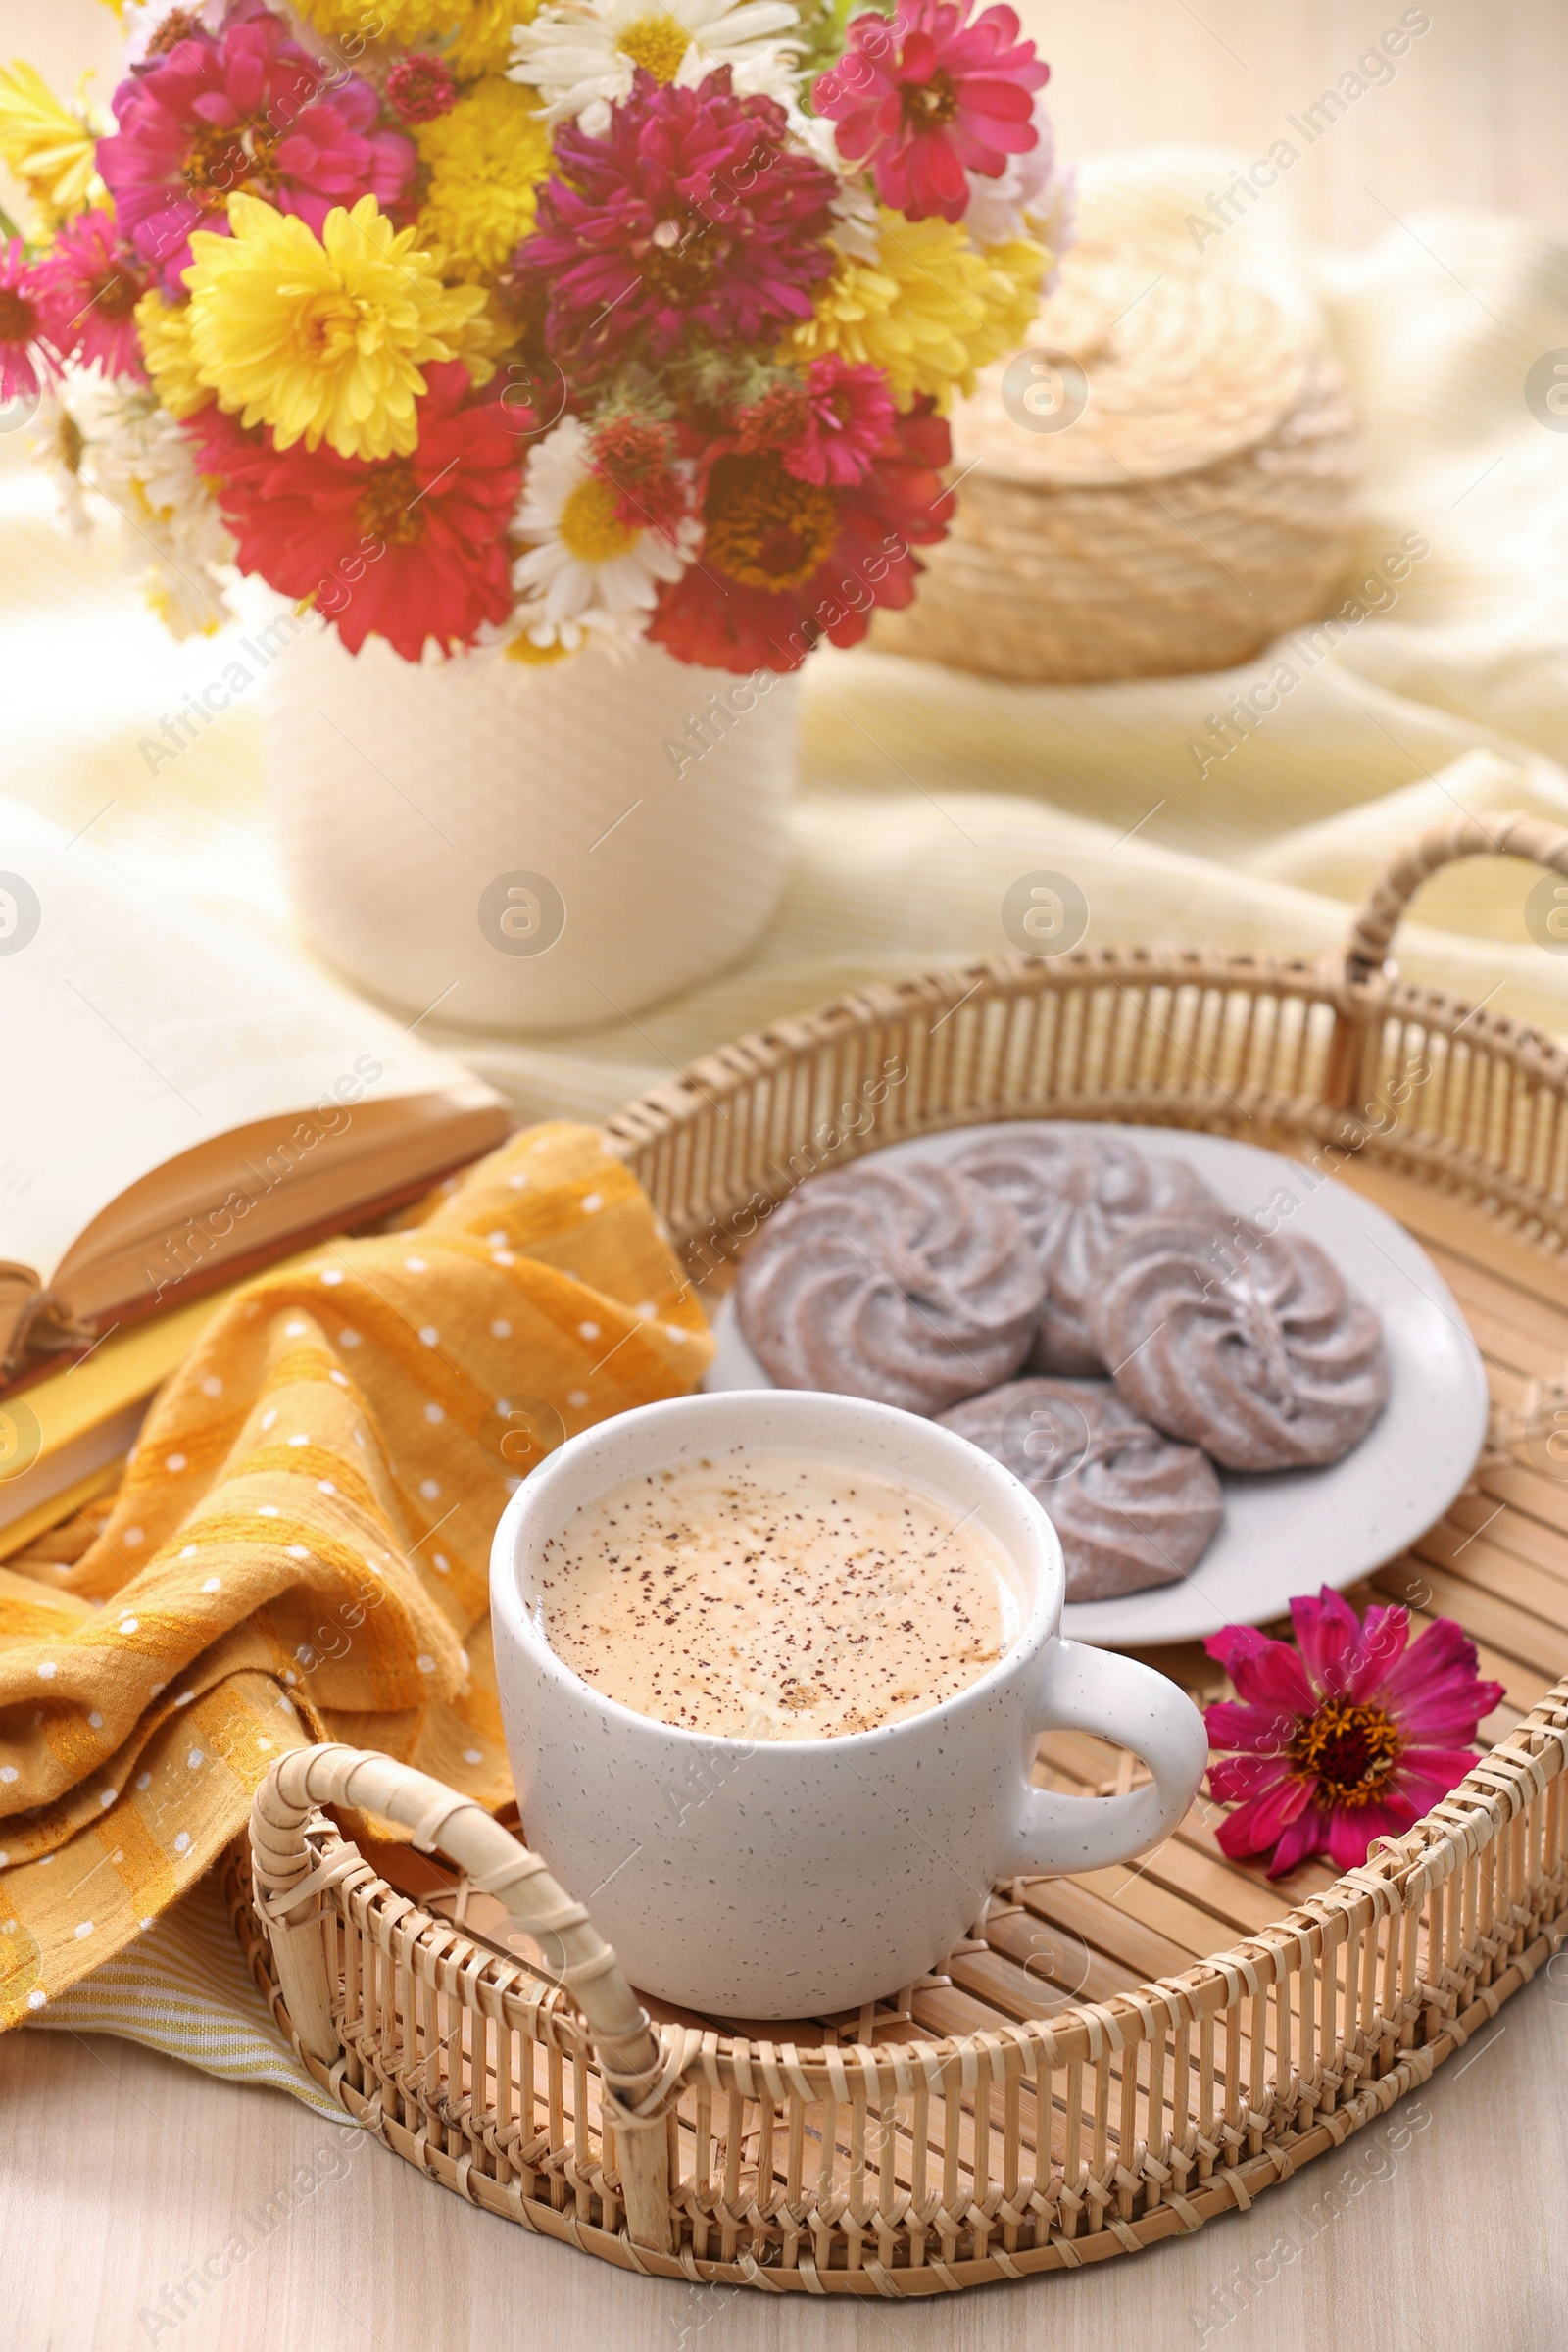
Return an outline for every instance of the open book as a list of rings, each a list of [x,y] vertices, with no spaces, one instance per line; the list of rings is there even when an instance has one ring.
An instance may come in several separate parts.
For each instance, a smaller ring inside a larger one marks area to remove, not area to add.
[[[82,1344],[110,1326],[172,1305],[330,1232],[395,1207],[502,1139],[510,1123],[499,1096],[389,1018],[260,939],[234,933],[156,895],[137,868],[115,862],[11,801],[0,803],[0,1375],[12,1378],[29,1356]]]

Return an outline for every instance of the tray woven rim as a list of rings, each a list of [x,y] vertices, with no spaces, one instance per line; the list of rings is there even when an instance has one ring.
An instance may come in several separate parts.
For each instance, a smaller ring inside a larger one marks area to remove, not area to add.
[[[1496,2018],[1499,2008],[1568,1946],[1568,1924],[1542,1925],[1464,2009],[1305,2131],[1273,2140],[1220,2167],[1200,2187],[1173,2195],[1129,2222],[1106,2210],[1098,2229],[1007,2254],[925,2265],[922,2271],[853,2270],[770,2275],[748,2252],[727,2263],[640,2243],[626,2225],[607,2230],[474,2168],[472,2160],[390,2112],[380,2090],[368,2097],[349,2081],[342,2057],[327,2065],[305,2046],[291,2017],[256,1899],[250,1851],[237,1838],[224,1854],[223,1888],[237,1940],[277,2028],[318,2085],[357,2124],[441,2185],[480,2208],[643,2275],[787,2291],[916,2296],[1079,2267],[1193,2232],[1223,2212],[1247,2212],[1256,2197],[1379,2119]],[[1109,2048],[1122,2049],[1163,2008],[1174,2025],[1206,1985],[1238,1986],[1265,1995],[1281,1980],[1266,1971],[1290,1951],[1321,1958],[1325,1924],[1359,1909],[1413,1919],[1422,1898],[1524,1811],[1523,1785],[1539,1795],[1559,1779],[1568,1756],[1568,1680],[1566,1676],[1529,1717],[1491,1751],[1450,1796],[1398,1840],[1382,1840],[1378,1861],[1345,1875],[1329,1892],[1287,1911],[1275,1927],[1193,1966],[1181,1980],[1152,1982],[1103,2003],[1076,2005],[1047,2027],[1061,2063],[1098,2064]],[[382,1903],[398,1914],[402,1935],[431,1938],[448,1974],[501,1994],[522,1969],[490,1957],[362,1863],[358,1890],[368,1907]],[[911,2047],[922,2066],[947,2067],[1000,2048],[1002,2036],[981,2032],[909,2045],[878,2044],[877,2058],[890,2068]],[[320,1867],[358,1857],[354,1843],[324,1824],[311,1850]],[[729,2056],[761,2067],[772,2047],[735,2038]],[[807,2069],[830,2065],[827,2045],[796,2054]]]

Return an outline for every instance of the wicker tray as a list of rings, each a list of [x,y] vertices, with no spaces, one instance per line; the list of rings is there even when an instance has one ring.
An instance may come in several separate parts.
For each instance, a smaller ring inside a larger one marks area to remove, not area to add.
[[[611,1128],[693,1268],[716,1287],[759,1207],[818,1166],[900,1136],[990,1117],[1058,1115],[1200,1126],[1317,1153],[1405,1220],[1438,1260],[1488,1356],[1499,1439],[1447,1519],[1373,1580],[1375,1591],[1461,1620],[1506,1691],[1503,1740],[1423,1822],[1340,1880],[1315,1863],[1278,1888],[1219,1855],[1207,1801],[1138,1869],[1002,1887],[944,1970],[850,2016],[754,2028],[642,2004],[589,1920],[501,1822],[389,1758],[325,1747],[284,1757],[257,1795],[250,1855],[233,1848],[227,1878],[236,1927],[278,2021],[318,2083],[392,2149],[481,2208],[642,2273],[816,2294],[925,2295],[1127,2254],[1250,2202],[1421,2083],[1568,1941],[1567,1681],[1550,1684],[1568,1653],[1568,1493],[1555,1456],[1568,1340],[1568,1057],[1536,1032],[1399,982],[1386,956],[1401,907],[1424,877],[1450,858],[1501,848],[1568,872],[1568,836],[1516,817],[1430,834],[1375,890],[1334,968],[1196,954],[1113,952],[988,962],[851,998],[730,1047],[622,1112]],[[1042,1747],[1042,1777],[1079,1790],[1117,1778],[1115,1751],[1056,1734]],[[351,1803],[414,1831],[413,1845],[355,1846],[318,1807]],[[1185,1649],[1159,1661],[1199,1696],[1216,1694],[1217,1670]],[[1377,1107],[1413,1056],[1432,1071],[1393,1119]],[[878,1075],[902,1067],[865,1131],[847,1137]]]

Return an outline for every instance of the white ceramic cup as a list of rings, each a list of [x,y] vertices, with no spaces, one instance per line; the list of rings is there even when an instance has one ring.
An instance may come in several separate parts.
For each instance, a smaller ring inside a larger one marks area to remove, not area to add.
[[[833,2013],[900,1988],[941,1960],[980,1914],[994,1882],[1107,1866],[1155,1845],[1184,1818],[1206,1763],[1206,1739],[1200,1714],[1175,1685],[1141,1663],[1060,1639],[1064,1574],[1060,1544],[1045,1511],[1012,1473],[954,1433],[891,1407],[818,1392],[756,1391],[678,1398],[622,1414],[568,1441],[519,1487],[499,1523],[491,1554],[492,1619],[505,1733],[527,1838],[612,1941],[633,1984],[663,2000],[716,2015],[760,2019]],[[982,1678],[928,1710],[869,1731],[830,1739],[754,1741],[702,1735],[638,1714],[585,1683],[554,1653],[540,1626],[534,1584],[544,1541],[563,1532],[575,1511],[623,1480],[738,1446],[788,1449],[915,1484],[978,1519],[1014,1572],[1025,1622],[1010,1648]],[[1077,1798],[1034,1787],[1029,1771],[1039,1734],[1054,1727],[1094,1733],[1131,1748],[1151,1769],[1152,1784],[1112,1796]]]

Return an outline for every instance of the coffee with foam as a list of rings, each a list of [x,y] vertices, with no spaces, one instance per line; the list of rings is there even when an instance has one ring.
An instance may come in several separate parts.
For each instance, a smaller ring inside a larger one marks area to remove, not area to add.
[[[986,1529],[934,1493],[828,1457],[749,1446],[623,1481],[582,1507],[541,1549],[531,1601],[538,1627],[559,1657],[595,1690],[647,1717],[714,1737],[780,1740],[829,1738],[866,1731],[932,1708],[985,1675],[1014,1642],[1026,1614],[1013,1570]]]

